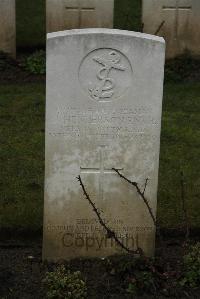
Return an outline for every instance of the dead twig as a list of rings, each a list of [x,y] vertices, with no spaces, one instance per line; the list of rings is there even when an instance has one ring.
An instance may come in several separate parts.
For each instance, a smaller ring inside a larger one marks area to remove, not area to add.
[[[130,184],[134,186],[136,188],[137,192],[142,199],[146,206],[148,210],[154,224],[156,228],[158,236],[159,236],[161,243],[163,243],[162,237],[160,231],[160,229],[157,222],[155,217],[150,206],[148,201],[145,196],[145,193],[146,189],[149,179],[147,178],[145,182],[145,185],[143,191],[139,187],[137,182],[134,182],[125,177],[124,175],[119,172],[119,170],[112,168],[119,176]]]
[[[145,184],[144,190],[142,192],[140,189],[138,185],[138,183],[134,182],[133,182],[120,173],[118,169],[113,168],[113,169],[119,176],[130,184],[134,186],[136,188],[137,192],[143,200],[150,214],[155,226],[157,226],[157,223],[155,217],[149,204],[147,199],[145,197],[145,193],[148,182],[149,179],[146,179]]]
[[[162,21],[161,23],[155,32],[154,35],[157,35],[158,34],[165,23],[165,21]]]
[[[83,193],[88,201],[92,207],[102,227],[105,229],[107,238],[113,238],[118,245],[128,253],[133,255],[138,254],[141,256],[144,256],[143,251],[141,248],[137,248],[137,250],[132,250],[126,247],[119,239],[114,231],[109,228],[103,220],[100,212],[96,207],[86,190],[81,178],[80,175],[77,178],[83,191]]]

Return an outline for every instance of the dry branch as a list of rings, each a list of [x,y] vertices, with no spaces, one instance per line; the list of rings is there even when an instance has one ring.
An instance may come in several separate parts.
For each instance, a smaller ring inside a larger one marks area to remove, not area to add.
[[[138,183],[132,181],[127,178],[116,169],[114,168],[112,168],[120,177],[136,188],[137,192],[144,202],[147,208],[155,226],[157,231],[157,233],[160,239],[161,243],[163,243],[162,238],[158,224],[154,215],[148,201],[145,196],[145,193],[148,182],[149,179],[147,178],[145,182],[144,190],[142,191],[138,185]]]
[[[85,196],[89,203],[92,207],[94,212],[98,218],[99,222],[106,232],[106,237],[109,238],[113,238],[118,245],[128,253],[130,254],[143,256],[144,255],[142,249],[138,247],[137,250],[132,250],[125,246],[120,240],[117,236],[115,232],[108,227],[101,216],[101,212],[97,209],[86,190],[81,178],[80,175],[77,178],[83,191],[84,196]]]
[[[155,217],[149,204],[147,199],[145,197],[145,193],[148,182],[148,179],[146,179],[145,184],[144,190],[142,192],[140,189],[138,185],[139,184],[130,180],[120,173],[118,169],[113,168],[113,169],[119,176],[130,184],[134,186],[136,188],[137,192],[139,195],[143,200],[145,204],[146,205],[149,212],[149,214],[150,214],[155,226],[157,226],[157,223]]]

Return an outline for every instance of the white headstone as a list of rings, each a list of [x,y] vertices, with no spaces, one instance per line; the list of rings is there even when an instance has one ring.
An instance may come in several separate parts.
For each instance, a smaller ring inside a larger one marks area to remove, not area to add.
[[[112,28],[113,26],[114,0],[47,0],[46,5],[46,12],[47,32],[52,32],[64,30],[68,29],[85,28]]]
[[[156,34],[165,38],[166,42],[166,54],[168,58],[172,58],[178,55],[182,54],[186,51],[188,51],[195,55],[200,55],[200,0],[143,0],[143,15],[144,31],[145,33]]]
[[[47,91],[46,114],[46,163],[43,258],[49,260],[68,259],[76,257],[102,257],[117,253],[122,253],[122,249],[111,239],[107,238],[91,206],[84,196],[76,177],[80,175],[88,193],[101,213],[108,226],[113,229],[124,244],[131,249],[142,248],[147,255],[153,255],[154,251],[155,228],[151,217],[142,199],[137,193],[135,188],[124,181],[116,174],[113,168],[119,169],[127,178],[137,182],[142,190],[148,177],[149,182],[145,193],[154,214],[156,214],[160,132],[162,101],[164,58],[165,46],[163,38],[134,32],[105,29],[82,29],[49,34],[47,42]]]
[[[15,0],[0,0],[0,51],[6,52],[14,57],[16,56],[16,35],[15,14]]]

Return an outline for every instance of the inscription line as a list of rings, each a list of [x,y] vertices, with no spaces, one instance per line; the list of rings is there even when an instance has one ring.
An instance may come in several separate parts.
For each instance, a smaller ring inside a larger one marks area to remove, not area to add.
[[[177,8],[174,6],[163,6],[163,9],[166,10],[174,10]],[[183,7],[178,7],[179,10],[188,10],[192,9],[192,6],[181,6]]]
[[[92,11],[96,9],[92,8],[82,7],[81,9],[78,7],[66,7],[67,10],[80,10],[78,9],[86,11],[84,10]]]

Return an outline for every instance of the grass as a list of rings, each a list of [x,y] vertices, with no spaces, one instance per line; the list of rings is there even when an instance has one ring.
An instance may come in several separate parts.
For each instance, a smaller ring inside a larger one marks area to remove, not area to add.
[[[42,227],[43,207],[43,185],[44,163],[44,84],[33,83],[35,84],[13,85],[8,85],[0,86],[1,124],[1,134],[2,144],[0,153],[2,174],[0,183],[1,187],[0,226],[6,228],[16,228],[36,230]],[[162,227],[179,227],[183,222],[183,215],[181,206],[180,171],[183,170],[186,183],[185,188],[186,202],[191,221],[192,227],[200,227],[200,220],[199,216],[200,206],[200,183],[199,174],[200,162],[199,158],[200,138],[200,83],[190,83],[182,84],[178,83],[166,83],[164,91],[164,105],[162,129],[158,201],[158,217]]]
[[[183,223],[183,214],[181,198],[181,170],[184,174],[185,186],[185,195],[187,208],[189,213],[192,227],[200,227],[200,220],[199,216],[200,206],[200,180],[199,176],[200,162],[199,158],[200,148],[200,133],[199,129],[200,125],[200,83],[181,83],[177,84],[171,83],[165,86],[164,99],[164,109],[162,121],[162,131],[161,146],[160,165],[159,188],[158,197],[159,201],[158,214],[161,225],[165,227],[176,227],[182,223]]]
[[[43,195],[44,152],[44,86],[41,84],[28,84],[23,86],[9,85],[0,86],[1,124],[1,147],[0,151],[1,175],[0,182],[1,188],[0,223],[0,227],[28,229],[35,230],[41,227],[42,221]]]

